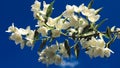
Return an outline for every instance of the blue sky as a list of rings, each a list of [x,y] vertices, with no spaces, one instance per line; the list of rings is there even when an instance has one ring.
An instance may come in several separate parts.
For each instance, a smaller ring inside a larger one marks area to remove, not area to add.
[[[34,20],[32,12],[29,10],[31,10],[31,6],[34,2],[34,0],[0,0],[0,41],[1,39],[0,46],[0,68],[44,68],[47,66],[39,62],[38,61],[37,49],[38,45],[36,44],[34,49],[32,52],[31,49],[32,48],[26,47],[22,50],[20,49],[19,45],[14,45],[16,44],[12,41],[11,41],[8,39],[9,35],[8,33],[5,33],[5,31],[12,23],[13,21],[15,24],[15,26],[24,28],[29,25],[30,25],[33,30],[35,25],[37,21],[35,20]],[[120,40],[117,40],[111,45],[111,49],[116,53],[112,54],[109,58],[98,58],[90,59],[89,56],[84,53],[84,50],[81,50],[80,55],[78,60],[77,61],[74,57],[70,60],[69,61],[71,62],[67,62],[66,65],[57,66],[53,65],[50,65],[49,68],[55,67],[66,68],[66,66],[70,68],[75,64],[76,66],[73,68],[89,68],[87,67],[94,68],[120,68]],[[109,26],[111,27],[115,25],[115,26],[120,27],[120,1],[118,0],[95,0],[93,7],[94,8],[104,7],[103,8],[103,9],[101,13],[100,12],[101,17],[100,20],[105,19],[103,18],[108,18],[108,21],[101,26],[100,30],[103,31],[104,31],[107,26]],[[90,0],[56,0],[54,6],[54,10],[52,16],[53,17],[60,15],[65,9],[65,7],[67,4],[74,5],[72,4],[79,5],[85,3],[86,6],[88,4]],[[49,3],[53,0],[45,0],[48,4]],[[44,0],[39,0],[39,1],[43,1]],[[64,62],[66,62],[65,60]],[[69,66],[70,64],[71,66]]]

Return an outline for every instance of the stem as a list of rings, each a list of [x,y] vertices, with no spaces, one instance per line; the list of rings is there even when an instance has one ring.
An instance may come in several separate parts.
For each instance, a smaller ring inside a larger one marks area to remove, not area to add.
[[[106,32],[97,32],[98,33],[94,33],[89,35],[77,36],[80,38],[85,38],[93,36],[99,36],[100,33],[102,34],[106,34]],[[119,33],[120,31],[114,31],[109,33],[112,33],[110,34]]]
[[[89,35],[86,35],[82,34],[84,35],[74,36],[77,38],[81,38],[79,39],[84,38],[95,36],[99,36],[100,33],[102,34],[106,34],[106,32],[97,32]],[[120,31],[114,31],[109,33],[112,33],[110,34],[119,33]],[[72,37],[73,36],[69,36],[63,33],[60,33],[63,35],[68,37]]]

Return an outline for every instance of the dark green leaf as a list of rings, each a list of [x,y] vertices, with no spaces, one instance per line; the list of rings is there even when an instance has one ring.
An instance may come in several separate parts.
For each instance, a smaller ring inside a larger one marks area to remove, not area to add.
[[[107,26],[106,35],[111,39],[112,38],[111,33],[111,29],[108,27]]]
[[[36,41],[39,37],[38,38],[39,34],[37,30],[35,30],[34,34],[34,38]]]
[[[41,44],[40,45],[39,50],[38,48],[38,52],[42,52],[41,51],[44,47],[46,45],[47,39],[45,39],[47,38],[43,39]]]
[[[87,25],[86,28],[85,26],[81,34],[83,34],[87,33],[94,30],[93,29],[92,27],[91,29],[91,25]]]
[[[105,19],[104,18],[101,22],[94,27],[97,29],[107,20],[109,19],[106,18]]]
[[[75,38],[75,33],[72,34],[72,39],[75,40],[76,36]]]
[[[110,45],[114,42],[117,37],[117,35],[113,35],[115,36],[108,42],[106,47],[110,48]]]
[[[67,50],[67,54],[69,55],[70,58],[71,53],[70,52],[70,48],[68,40],[66,39],[64,43],[65,47],[65,49]]]
[[[94,2],[94,0],[91,0],[89,4],[88,5],[89,10],[92,6]]]
[[[74,46],[74,50],[76,58],[78,59],[79,54],[80,50],[79,44],[77,42]]]
[[[96,10],[96,15],[100,13],[100,11],[104,8],[100,8]]]
[[[50,17],[51,16],[53,9],[53,5],[55,1],[56,0],[53,0],[50,4],[47,9],[45,22],[47,22],[49,16]]]
[[[106,34],[103,35],[108,39],[109,39],[108,35]]]

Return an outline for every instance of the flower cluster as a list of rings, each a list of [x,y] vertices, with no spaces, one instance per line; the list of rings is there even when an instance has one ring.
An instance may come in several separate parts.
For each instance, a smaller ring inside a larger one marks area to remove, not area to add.
[[[10,26],[6,32],[11,33],[12,33],[10,37],[10,41],[11,40],[15,41],[16,45],[20,44],[21,49],[25,48],[24,47],[24,45],[26,45],[30,47],[33,47],[34,45],[34,30],[31,30],[29,25],[26,29],[20,28],[18,28],[14,26],[14,22],[12,25],[13,26]]]
[[[91,0],[91,1],[88,6],[86,6],[83,4],[79,5],[81,6],[71,5],[66,5],[66,10],[60,15],[54,18],[51,17],[52,12],[54,8],[53,7],[54,1],[47,5],[45,1],[43,1],[43,6],[41,5],[42,3],[37,0],[35,0],[34,4],[30,7],[32,7],[31,10],[33,13],[34,18],[38,20],[36,25],[37,29],[33,30],[30,29],[30,27],[29,25],[26,29],[20,28],[18,28],[14,26],[14,23],[10,26],[6,32],[11,33],[10,37],[10,41],[11,40],[15,41],[16,45],[19,44],[20,44],[22,50],[23,49],[25,45],[26,45],[33,48],[36,41],[42,41],[42,42],[38,51],[38,55],[40,56],[38,60],[43,63],[48,64],[46,65],[53,64],[61,64],[63,58],[69,58],[71,55],[72,54],[71,49],[74,48],[74,52],[76,57],[78,58],[79,57],[80,45],[86,50],[85,53],[89,55],[91,58],[96,57],[110,57],[111,53],[114,53],[110,48],[111,43],[113,43],[117,37],[120,38],[120,28],[115,28],[115,26],[111,27],[113,28],[107,27],[107,28],[105,32],[102,32],[97,29],[107,20],[105,19],[101,21],[101,22],[97,24],[98,21],[100,17],[99,13],[102,9],[103,8],[95,9],[94,9],[90,6],[93,4],[93,0]],[[67,37],[63,43],[57,43],[53,45],[52,46],[54,38],[57,42],[57,39],[55,38],[62,37],[60,36]],[[73,41],[74,45],[70,46],[69,43],[69,39]],[[108,41],[105,41],[104,38],[108,39]]]
[[[100,17],[100,15],[96,13],[100,10],[98,9],[99,10],[92,9],[94,8],[90,9],[86,6],[83,4],[78,7],[74,5],[73,6],[69,5],[66,6],[66,10],[59,16],[55,18],[48,17],[46,22],[47,10],[51,4],[45,4],[47,3],[43,2],[43,10],[40,9],[41,5],[41,2],[40,2],[36,0],[34,4],[33,3],[31,11],[32,10],[34,14],[34,17],[39,19],[38,22],[38,24],[36,25],[38,28],[38,32],[42,34],[42,36],[47,36],[48,34],[49,29],[52,33],[53,34],[52,37],[59,37],[60,35],[61,30],[64,30],[69,28],[70,27],[78,28],[80,34],[82,32],[83,28],[87,26],[88,25],[88,21],[82,17],[77,16],[75,13],[79,13],[77,14],[83,13],[81,14],[87,17],[89,18],[87,19],[93,23],[95,23]],[[52,7],[51,11],[53,9]]]
[[[110,55],[110,53],[115,53],[107,47],[106,48],[106,44],[103,38],[102,37],[99,39],[94,38],[96,37],[92,37],[91,40],[87,41],[86,39],[83,39],[79,42],[81,42],[82,47],[88,49],[86,50],[86,54],[88,54],[91,58],[94,57],[98,57],[99,56],[103,58],[104,57],[109,57]]]
[[[61,64],[63,56],[64,57],[68,57],[67,50],[66,51],[64,43],[59,43],[61,44],[51,45],[49,48],[48,46],[43,50],[41,51],[43,52],[38,52],[39,56],[40,56],[38,60],[42,62],[42,63],[49,64],[47,65],[55,63],[56,65]]]
[[[74,5],[73,6],[69,5],[66,6],[66,11],[63,12],[63,15],[66,17],[68,17],[74,20],[76,20],[75,23],[78,19],[78,17],[76,16],[74,16],[74,12],[79,13],[80,15],[80,13],[85,16],[88,17],[88,20],[93,23],[95,23],[98,19],[99,21],[100,15],[96,13],[102,8],[100,8],[96,10],[92,8],[89,9],[88,7],[83,4],[78,7]]]

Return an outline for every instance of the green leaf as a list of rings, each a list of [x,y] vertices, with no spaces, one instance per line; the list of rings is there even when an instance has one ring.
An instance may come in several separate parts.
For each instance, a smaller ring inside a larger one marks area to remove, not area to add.
[[[94,0],[91,0],[89,4],[88,3],[88,8],[89,10],[92,6],[94,2]]]
[[[111,30],[110,27],[107,27],[106,34],[108,37],[109,38],[111,39],[112,38],[111,34]]]
[[[69,55],[70,58],[71,53],[70,52],[70,48],[68,40],[66,39],[64,43],[65,47],[65,49],[67,50],[67,54]]]
[[[45,45],[46,45],[47,39],[46,37],[45,39],[43,39],[41,44],[40,45],[40,46],[38,50],[38,52],[41,52]]]
[[[109,39],[108,35],[106,34],[103,35],[108,39]]]
[[[77,42],[74,46],[74,50],[76,58],[78,59],[79,54],[80,50],[79,44]]]
[[[47,9],[46,16],[46,20],[45,18],[46,21],[44,22],[47,22],[49,16],[50,17],[51,16],[53,9],[53,5],[55,1],[56,0],[53,0],[50,4]]]
[[[104,8],[100,8],[95,11],[96,13],[96,15],[100,13],[100,11]]]
[[[39,38],[39,36],[38,38],[39,34],[37,30],[35,30],[34,35],[34,40],[38,40]]]
[[[109,19],[106,18],[105,19],[104,18],[101,22],[94,27],[97,29],[107,20]]]
[[[93,27],[92,29],[91,25],[87,25],[86,28],[85,26],[81,34],[83,34],[93,31]]]
[[[113,35],[115,36],[108,42],[106,47],[110,48],[110,45],[114,42],[117,37],[117,35]]]
[[[76,39],[75,35],[77,34],[73,33],[72,35],[72,39],[75,40]]]

